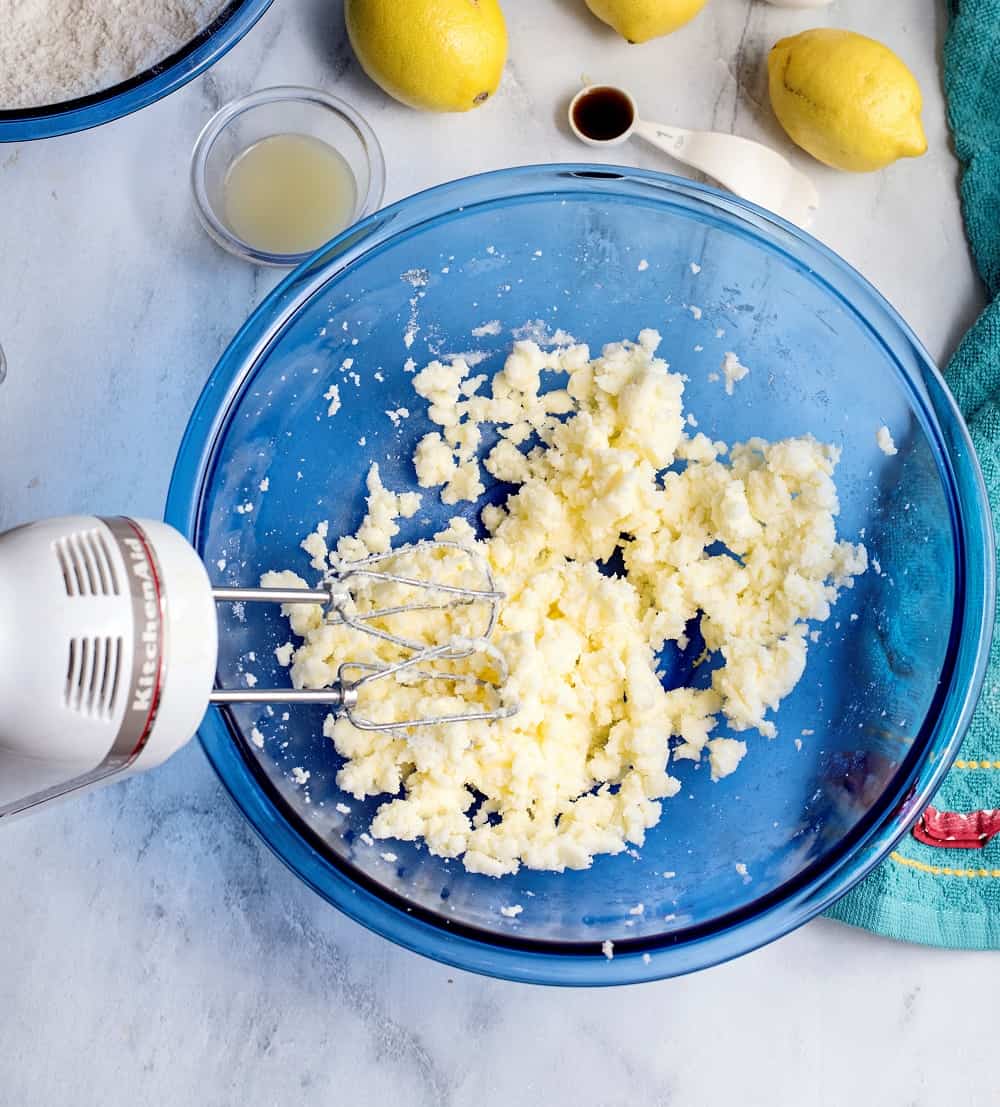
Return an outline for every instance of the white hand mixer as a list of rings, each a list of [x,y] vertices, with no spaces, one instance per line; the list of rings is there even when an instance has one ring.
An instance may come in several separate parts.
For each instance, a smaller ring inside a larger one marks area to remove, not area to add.
[[[118,517],[72,516],[28,524],[0,534],[0,608],[6,613],[0,636],[0,820],[86,787],[159,765],[192,737],[209,703],[326,703],[360,729],[386,730],[503,717],[517,711],[498,697],[506,672],[501,654],[489,642],[502,596],[480,555],[454,542],[426,542],[335,566],[318,589],[213,588],[201,559],[181,535],[165,523]],[[381,666],[344,659],[333,687],[318,689],[216,689],[218,635],[216,602],[320,603],[327,618],[394,644],[402,659]],[[496,707],[473,705],[463,713],[379,722],[366,717],[359,700],[377,682],[401,675],[407,681],[423,679],[482,685],[495,700]],[[392,618],[406,612],[440,610],[468,604],[484,604],[485,622],[481,637],[426,644],[392,632]],[[386,571],[392,557],[423,547],[445,550],[445,557],[466,559],[484,587],[465,587]],[[382,608],[359,609],[354,598],[374,582],[415,589],[423,599]],[[433,664],[473,657],[484,654],[496,679],[436,668]]]

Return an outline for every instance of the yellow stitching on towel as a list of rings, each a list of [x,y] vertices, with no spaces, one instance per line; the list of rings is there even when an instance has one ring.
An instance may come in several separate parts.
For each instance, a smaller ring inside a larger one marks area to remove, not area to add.
[[[973,770],[1000,770],[1000,760],[992,761],[988,760],[966,759],[957,759],[954,763],[954,768]]]
[[[934,875],[943,875],[970,878],[974,877],[1000,879],[1000,869],[966,869],[929,865],[915,859],[906,857],[894,850],[890,855],[891,859],[899,864],[917,869],[919,871]]]

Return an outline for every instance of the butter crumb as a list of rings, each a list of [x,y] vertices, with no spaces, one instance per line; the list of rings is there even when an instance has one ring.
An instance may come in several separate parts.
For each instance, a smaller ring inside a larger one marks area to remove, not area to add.
[[[887,425],[883,425],[878,430],[876,434],[876,441],[879,448],[886,456],[895,456],[898,452],[891,433]]]
[[[724,354],[724,359],[721,367],[725,378],[725,390],[727,395],[734,395],[734,385],[749,375],[750,369],[741,363],[735,353],[729,351]]]

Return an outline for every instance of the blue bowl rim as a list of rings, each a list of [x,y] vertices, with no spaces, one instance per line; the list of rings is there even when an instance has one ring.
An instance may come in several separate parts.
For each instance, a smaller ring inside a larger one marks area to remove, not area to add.
[[[314,890],[358,922],[405,947],[457,967],[523,982],[594,986],[655,980],[718,964],[782,936],[830,906],[884,858],[930,800],[958,752],[982,686],[993,627],[995,564],[992,524],[982,474],[961,415],[941,375],[913,332],[870,282],[820,242],[771,213],[710,186],[661,173],[609,165],[557,164],[505,169],[448,182],[399,201],[342,233],[287,277],[255,310],[217,363],[192,414],[177,457],[168,497],[166,519],[197,544],[205,478],[229,412],[261,359],[313,292],[390,239],[463,209],[584,187],[571,182],[608,180],[629,193],[698,208],[809,269],[885,345],[887,328],[920,372],[917,383],[899,367],[938,450],[956,531],[956,623],[937,713],[929,712],[926,739],[914,743],[886,794],[826,856],[771,893],[709,924],[652,938],[616,943],[614,960],[606,959],[597,943],[554,943],[513,937],[454,923],[385,890],[349,864],[319,853],[320,841],[283,803],[221,712],[210,710],[199,732],[202,745],[231,797],[274,853]],[[851,297],[834,288],[827,277],[836,277]],[[944,430],[954,439],[950,450],[941,437]],[[931,412],[917,384],[927,390]]]
[[[44,106],[0,111],[0,142],[28,141],[74,133],[107,123],[135,112],[174,92],[216,62],[243,38],[270,6],[273,0],[231,0],[211,23],[179,50],[152,67],[120,83],[86,96]]]

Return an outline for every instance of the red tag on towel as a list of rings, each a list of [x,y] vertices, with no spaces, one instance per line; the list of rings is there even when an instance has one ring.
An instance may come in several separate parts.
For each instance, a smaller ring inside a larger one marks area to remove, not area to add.
[[[1000,831],[1000,810],[983,810],[967,813],[943,812],[929,806],[914,827],[912,833],[915,838],[926,845],[945,848],[971,849],[982,848]]]

